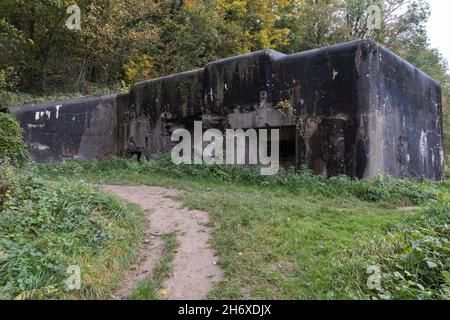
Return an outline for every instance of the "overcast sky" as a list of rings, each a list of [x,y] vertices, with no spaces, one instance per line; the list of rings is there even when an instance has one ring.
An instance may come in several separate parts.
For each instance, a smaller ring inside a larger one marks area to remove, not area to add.
[[[445,56],[448,62],[450,63],[450,0],[428,0],[431,6],[432,14],[430,20],[428,24],[428,30],[432,46],[439,49],[441,53]]]

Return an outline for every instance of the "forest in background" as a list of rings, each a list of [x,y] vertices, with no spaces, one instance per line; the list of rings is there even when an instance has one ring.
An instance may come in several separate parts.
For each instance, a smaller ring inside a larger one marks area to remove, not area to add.
[[[288,54],[356,39],[370,38],[382,44],[424,71],[441,83],[443,91],[444,119],[448,154],[450,138],[449,125],[450,77],[447,63],[439,51],[430,46],[426,26],[431,13],[427,0],[188,0],[1,0],[0,5],[0,108],[39,101],[39,97],[67,97],[127,90],[134,82],[202,67],[208,62],[231,56],[263,49],[273,49]],[[81,9],[81,30],[70,30],[64,25],[68,17],[67,8],[76,3]],[[372,30],[367,27],[368,7],[376,3],[383,11],[381,29]]]

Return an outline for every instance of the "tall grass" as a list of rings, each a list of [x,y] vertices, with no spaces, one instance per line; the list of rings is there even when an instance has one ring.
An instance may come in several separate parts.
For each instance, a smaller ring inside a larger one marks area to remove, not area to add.
[[[402,180],[392,178],[386,175],[381,175],[371,180],[352,179],[345,176],[335,177],[328,177],[324,175],[317,176],[305,167],[301,171],[293,168],[281,169],[276,176],[261,176],[259,169],[220,165],[209,166],[205,165],[174,165],[169,157],[165,156],[160,158],[139,162],[127,159],[115,158],[109,161],[95,161],[83,163],[65,162],[55,165],[35,165],[35,170],[40,174],[48,177],[69,176],[89,177],[99,181],[110,178],[128,174],[143,175],[164,175],[176,179],[208,180],[222,183],[251,185],[266,188],[281,186],[287,192],[298,194],[314,194],[329,197],[344,197],[353,196],[361,200],[375,202],[386,201],[400,205],[418,205],[430,199],[435,199],[440,191],[450,189],[450,182],[439,183],[431,181],[419,181],[406,179]]]
[[[16,299],[73,298],[77,299],[90,298],[107,298],[118,283],[125,267],[137,257],[140,241],[145,228],[145,221],[141,213],[137,208],[123,203],[111,196],[82,182],[50,182],[32,173],[1,164],[0,173],[0,299]],[[82,282],[81,290],[70,292],[64,282],[68,277],[67,268],[75,264],[81,268]]]

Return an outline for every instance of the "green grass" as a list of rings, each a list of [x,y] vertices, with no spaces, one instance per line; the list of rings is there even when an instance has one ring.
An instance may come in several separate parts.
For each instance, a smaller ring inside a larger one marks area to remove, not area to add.
[[[164,244],[164,258],[160,261],[158,261],[152,272],[152,275],[141,281],[136,285],[128,299],[131,300],[157,300],[161,298],[161,290],[165,280],[169,278],[173,271],[172,263],[175,257],[176,250],[179,246],[175,232],[163,236]]]
[[[56,181],[50,182],[24,169],[16,169],[1,162],[0,171],[0,299],[102,299],[109,298],[112,292],[120,283],[125,269],[138,257],[140,244],[146,228],[146,221],[141,210],[135,206],[128,204],[85,183],[77,181]],[[68,290],[64,282],[69,275],[66,271],[68,267],[76,265],[81,268],[81,290]]]
[[[367,279],[366,269],[379,249],[377,245],[396,226],[402,224],[407,225],[419,220],[421,210],[411,211],[399,210],[400,206],[424,206],[430,201],[435,201],[440,193],[449,193],[449,181],[440,183],[428,181],[418,182],[380,177],[373,181],[353,180],[343,177],[335,178],[315,177],[308,172],[283,172],[275,177],[261,177],[255,171],[223,167],[186,166],[182,167],[173,166],[165,159],[140,163],[119,159],[105,162],[99,161],[84,164],[64,163],[54,166],[39,166],[35,169],[42,175],[55,179],[68,176],[97,183],[154,185],[179,188],[187,191],[179,198],[186,206],[210,212],[213,231],[213,243],[220,256],[220,264],[227,278],[211,293],[210,298],[221,299],[227,298],[274,299],[365,299],[374,296],[365,286]],[[153,279],[148,286],[144,284],[137,291],[142,294],[133,297],[157,297],[153,288],[158,288],[160,283]]]
[[[335,264],[346,259],[346,251],[354,247],[355,242],[364,239],[369,241],[383,232],[390,225],[411,215],[378,205],[364,203],[354,199],[345,200],[311,196],[300,197],[296,195],[273,192],[264,192],[248,187],[241,187],[227,193],[221,192],[210,192],[185,195],[184,202],[191,207],[209,211],[212,215],[212,224],[216,230],[214,235],[216,247],[221,255],[221,265],[225,269],[227,278],[212,295],[213,298],[296,299],[324,299],[330,297],[345,297],[344,288],[333,287]]]

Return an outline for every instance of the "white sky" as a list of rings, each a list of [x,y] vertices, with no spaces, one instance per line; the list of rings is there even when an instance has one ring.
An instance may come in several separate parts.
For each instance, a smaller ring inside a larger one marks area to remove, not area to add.
[[[432,13],[428,25],[428,31],[432,47],[437,48],[446,58],[450,64],[450,0],[426,0],[430,3]]]

